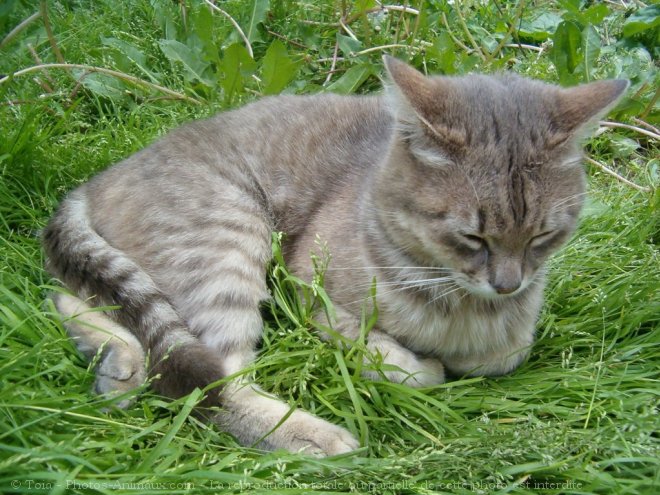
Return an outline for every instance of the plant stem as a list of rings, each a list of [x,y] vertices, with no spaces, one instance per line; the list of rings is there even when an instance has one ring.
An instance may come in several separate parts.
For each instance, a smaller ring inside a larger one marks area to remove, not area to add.
[[[44,0],[42,0],[40,4],[40,13],[42,17],[49,42],[54,53],[56,58],[60,64],[66,64],[65,60],[57,44],[51,28],[48,16],[47,9],[47,2]]]
[[[8,44],[22,31],[30,24],[37,19],[42,15],[41,10],[33,14],[24,20],[20,23],[5,36],[0,43],[0,49],[4,48]]]
[[[72,69],[80,69],[89,72],[94,72],[104,74],[136,84],[152,88],[167,94],[178,99],[184,100],[196,104],[201,104],[201,102],[192,98],[164,87],[124,73],[117,71],[103,68],[80,64],[52,63],[54,64],[45,64],[33,66],[17,71],[10,75],[0,78],[0,85],[16,77],[21,76],[29,73],[41,71],[46,71],[53,68]]]

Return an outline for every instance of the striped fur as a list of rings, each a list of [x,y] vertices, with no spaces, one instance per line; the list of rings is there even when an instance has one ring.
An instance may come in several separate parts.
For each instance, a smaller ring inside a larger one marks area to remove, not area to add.
[[[386,371],[385,378],[419,387],[443,382],[445,366],[454,373],[498,375],[519,366],[533,342],[535,321],[542,303],[543,261],[565,241],[574,229],[585,189],[577,140],[586,124],[607,109],[627,86],[623,81],[605,81],[566,90],[515,76],[428,78],[395,59],[385,59],[390,78],[386,96],[344,97],[329,95],[267,98],[238,110],[186,125],[84,184],[65,199],[42,235],[50,271],[77,295],[55,298],[67,329],[87,356],[103,349],[97,373],[97,392],[110,393],[135,387],[144,378],[144,350],[148,351],[148,373],[157,391],[176,398],[239,372],[250,363],[261,334],[260,302],[269,297],[265,281],[272,229],[288,233],[284,250],[291,269],[303,277],[312,275],[308,252],[315,250],[317,233],[328,243],[334,259],[326,276],[327,288],[338,308],[335,330],[356,339],[362,302],[375,277],[380,319],[367,344],[375,354],[402,371]],[[245,443],[328,456],[358,447],[349,432],[296,409],[277,429],[289,406],[241,378],[209,392],[204,405],[223,406],[211,419]],[[91,311],[91,306],[120,306],[107,314]],[[378,379],[380,372],[366,367],[366,376]]]

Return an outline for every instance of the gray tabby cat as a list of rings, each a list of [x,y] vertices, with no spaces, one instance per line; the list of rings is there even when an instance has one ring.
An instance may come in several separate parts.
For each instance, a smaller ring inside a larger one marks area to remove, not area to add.
[[[332,258],[325,285],[338,310],[332,327],[350,339],[358,338],[361,305],[374,278],[377,282],[378,325],[368,336],[368,348],[399,370],[384,372],[387,379],[420,387],[442,383],[446,370],[459,375],[497,375],[513,371],[529,353],[544,286],[544,261],[570,236],[575,227],[585,188],[578,140],[586,124],[605,112],[627,88],[627,81],[610,80],[564,89],[513,75],[450,77],[426,77],[402,62],[385,57],[389,80],[385,96],[283,96],[264,99],[243,108],[184,126],[82,185],[64,200],[43,234],[49,269],[79,296],[59,295],[54,299],[70,334],[89,357],[103,349],[97,372],[96,391],[106,393],[134,388],[145,380],[145,350],[156,391],[175,398],[243,370],[253,360],[262,329],[259,304],[269,297],[265,279],[273,229],[287,234],[284,250],[290,270],[305,278],[313,274],[308,254],[316,249],[315,235],[327,242]],[[241,378],[210,392],[201,406],[221,406],[210,419],[244,443],[331,456],[359,447],[350,432],[297,409],[275,430],[290,406]],[[120,310],[104,313],[89,308],[104,305],[120,305]],[[373,378],[383,376],[372,369],[366,373]]]

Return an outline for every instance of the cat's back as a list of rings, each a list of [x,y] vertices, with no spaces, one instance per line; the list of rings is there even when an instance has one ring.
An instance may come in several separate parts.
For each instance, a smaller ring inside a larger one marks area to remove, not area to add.
[[[302,96],[284,95],[263,98],[234,110],[219,113],[208,119],[191,122],[174,131],[158,144],[165,148],[187,149],[193,157],[197,153],[212,153],[214,157],[246,162],[255,168],[284,166],[305,160],[308,167],[317,161],[331,161],[344,162],[359,155],[362,149],[387,138],[391,124],[391,116],[384,106],[381,96],[344,96],[333,94],[319,94]]]
[[[212,186],[224,182],[257,184],[258,193],[267,195],[270,208],[277,219],[302,216],[315,208],[321,198],[339,187],[359,182],[368,170],[381,160],[391,132],[391,116],[385,107],[381,96],[343,96],[332,94],[302,96],[277,96],[264,98],[234,110],[222,112],[210,118],[185,124],[154,143],[97,176],[86,186],[93,219],[100,221],[110,211],[126,210],[133,220],[139,222],[140,212],[151,211],[150,217],[171,209],[174,205],[198,203],[200,208],[209,203],[206,199],[217,193]]]
[[[245,155],[235,158],[249,160],[270,198],[276,217],[284,222],[279,226],[290,233],[301,223],[300,217],[307,217],[334,195],[359,186],[367,174],[384,159],[392,130],[392,118],[381,96],[344,96],[325,94],[301,97],[290,96],[265,99],[245,109],[235,117],[248,120],[253,127],[252,135],[257,138],[250,141],[249,132],[230,136],[234,143],[254,142]],[[251,128],[247,124],[243,129]]]
[[[392,119],[380,96],[343,96],[331,94],[302,96],[280,96],[265,98],[233,111],[219,114],[207,121],[196,122],[180,131],[189,139],[201,139],[207,143],[199,147],[221,155],[220,166],[226,163],[243,163],[256,173],[266,189],[276,198],[280,187],[297,182],[305,190],[324,183],[334,175],[338,177],[355,174],[382,158],[391,130]]]
[[[92,224],[108,240],[128,252],[143,250],[142,242],[134,232],[154,232],[166,218],[177,218],[179,222],[198,217],[198,212],[219,211],[229,215],[232,206],[251,196],[255,204],[266,203],[277,228],[292,232],[301,229],[313,212],[337,190],[358,187],[363,178],[383,157],[391,132],[392,120],[380,96],[345,96],[324,94],[305,96],[280,96],[264,98],[240,108],[181,126],[149,146],[104,171],[82,187],[76,194],[84,194]],[[191,219],[189,223],[190,230],[196,229]]]

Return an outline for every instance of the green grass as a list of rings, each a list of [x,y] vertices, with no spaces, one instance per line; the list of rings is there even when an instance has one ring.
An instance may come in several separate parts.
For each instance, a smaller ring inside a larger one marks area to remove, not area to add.
[[[295,297],[295,284],[280,264],[273,269],[273,307],[263,309],[268,322],[262,351],[253,371],[262,385],[294,404],[348,428],[365,444],[356,454],[321,460],[281,452],[265,453],[237,445],[230,436],[197,420],[190,412],[200,393],[172,402],[145,391],[131,409],[101,412],[110,403],[90,394],[94,374],[66,337],[44,298],[55,283],[44,271],[38,235],[62,195],[104,167],[137,150],[180,123],[277,91],[307,93],[328,87],[341,92],[367,92],[379,88],[380,54],[387,50],[431,72],[457,73],[508,69],[550,81],[576,82],[608,76],[631,78],[630,96],[611,117],[622,123],[657,125],[657,32],[634,19],[644,18],[651,27],[654,10],[597,2],[577,8],[578,2],[497,2],[414,2],[421,15],[392,11],[388,17],[357,15],[358,9],[341,3],[276,0],[220,3],[250,35],[254,62],[229,22],[195,2],[146,1],[48,2],[48,16],[56,44],[67,62],[116,70],[188,96],[196,101],[172,99],[156,88],[93,73],[77,83],[82,73],[43,69],[0,84],[0,493],[210,493],[252,490],[262,493],[355,492],[388,493],[649,493],[660,491],[659,407],[660,349],[659,244],[658,140],[634,130],[611,129],[589,142],[590,155],[649,191],[638,191],[590,166],[590,199],[575,239],[552,260],[547,300],[539,325],[539,338],[528,361],[510,376],[493,379],[461,379],[423,390],[360,378],[361,346],[346,351],[319,340],[309,310]],[[0,73],[8,74],[36,65],[30,45],[44,62],[57,62],[40,18],[0,48]],[[39,8],[27,2],[0,2],[0,39]],[[337,26],[342,8],[356,41]],[[547,41],[559,46],[575,46],[564,58]],[[541,52],[507,46],[517,42],[542,48]],[[330,74],[336,40],[340,59]],[[163,39],[179,52],[162,50]],[[379,49],[392,43],[409,48]],[[477,49],[462,27],[463,18]]]

